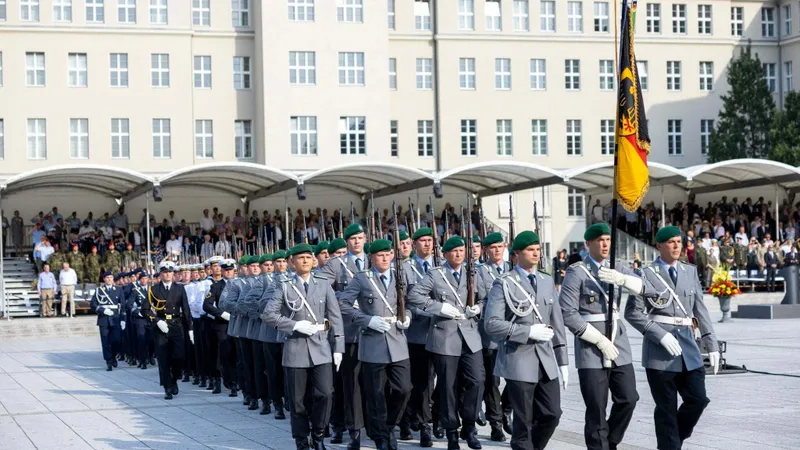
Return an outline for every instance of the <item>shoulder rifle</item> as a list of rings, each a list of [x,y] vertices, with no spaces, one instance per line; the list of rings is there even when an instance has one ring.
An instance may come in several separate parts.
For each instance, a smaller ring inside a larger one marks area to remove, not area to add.
[[[440,267],[440,253],[441,249],[439,241],[438,230],[437,224],[435,222],[431,224],[432,233],[433,241],[433,259],[434,267]],[[433,204],[432,199],[433,198],[429,197],[429,206],[432,212],[433,210]]]
[[[536,201],[533,202],[534,226],[534,231],[538,237],[539,235],[540,237],[539,221],[537,205]],[[544,257],[544,246],[542,244],[540,254],[540,259],[538,263],[538,270],[543,270],[544,268],[543,255]],[[541,241],[541,236],[540,239]]]
[[[474,261],[472,237],[470,232],[471,228],[466,220],[469,208],[470,200],[469,195],[467,195],[467,207],[462,209],[462,232],[465,242],[465,267],[467,283],[467,296],[466,303],[468,307],[474,306],[475,289],[474,288]]]
[[[396,304],[397,311],[396,312],[397,320],[401,322],[405,322],[405,284],[401,269],[402,264],[399,246],[399,229],[397,226],[397,214],[396,203],[393,202],[392,208],[395,225],[393,233],[394,247],[395,254],[394,261],[394,274],[395,280],[397,301]]]

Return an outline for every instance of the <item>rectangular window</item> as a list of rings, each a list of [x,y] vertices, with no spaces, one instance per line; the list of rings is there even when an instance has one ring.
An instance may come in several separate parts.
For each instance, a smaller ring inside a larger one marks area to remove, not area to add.
[[[110,56],[110,85],[113,87],[128,87],[128,80],[129,76],[128,69],[128,53],[112,53]]]
[[[460,124],[461,152],[461,156],[477,156],[477,121],[474,119],[461,119]]]
[[[70,158],[75,159],[88,159],[89,155],[89,142],[88,119],[70,119]]]
[[[27,153],[28,159],[37,160],[42,160],[47,158],[46,119],[27,119]]]
[[[613,60],[599,60],[599,66],[600,88],[602,90],[615,90],[615,77],[614,64]]]
[[[601,120],[600,127],[600,133],[601,155],[607,156],[614,154],[615,136],[614,124],[614,120]]]
[[[555,32],[556,28],[555,21],[555,1],[547,0],[540,0],[540,31],[549,32]]]
[[[458,0],[458,22],[459,30],[474,30],[474,0]]]
[[[4,120],[0,118],[0,160],[4,160]]]
[[[417,120],[418,130],[418,156],[425,157],[433,157],[434,136],[433,125],[433,120]]]
[[[672,32],[675,34],[686,34],[686,4],[672,4]]]
[[[3,85],[3,54],[4,53],[0,52],[0,87],[4,86]]]
[[[136,22],[136,0],[118,0],[118,23],[135,24]]]
[[[192,15],[193,25],[198,26],[210,26],[210,0],[193,0],[193,4]]]
[[[316,116],[292,116],[290,119],[290,129],[291,149],[292,155],[300,156],[317,155],[317,121]]]
[[[793,66],[792,61],[784,62],[784,86],[783,90],[785,94],[793,90]],[[2,81],[0,77],[0,85]],[[2,56],[0,53],[0,60]],[[1,65],[1,59],[0,62]]]
[[[767,85],[770,92],[776,92],[777,85],[776,64],[774,63],[762,63],[763,72]]]
[[[290,84],[299,85],[316,85],[316,71],[315,52],[301,52],[291,51],[289,57],[289,74]]]
[[[29,87],[45,87],[45,54],[41,52],[26,52],[26,85]]]
[[[743,27],[744,23],[743,16],[743,7],[731,7],[731,36],[743,36]]]
[[[546,156],[548,151],[547,134],[547,120],[541,119],[533,119],[532,122],[531,134],[532,140],[532,154],[535,156]]]
[[[646,28],[648,33],[661,33],[661,5],[658,3],[648,3],[646,6]]]
[[[771,7],[761,7],[761,23],[762,37],[775,37],[775,9]]]
[[[681,61],[667,61],[667,91],[681,91]]]
[[[502,31],[502,23],[501,4],[500,0],[487,0],[485,5],[486,27],[486,31]]]
[[[337,18],[338,22],[351,23],[363,23],[363,0],[337,0]]]
[[[712,5],[698,5],[698,33],[702,35],[711,35],[713,30],[712,25]]]
[[[582,156],[582,143],[581,124],[581,120],[570,119],[566,121],[566,129],[567,155],[574,156]]]
[[[20,0],[20,17],[21,21],[35,22],[39,22],[40,18],[40,0]]]
[[[476,75],[475,58],[459,58],[459,87],[463,90],[474,90],[476,87]]]
[[[580,60],[569,59],[565,61],[565,90],[580,90]]]
[[[209,89],[212,87],[211,56],[194,56],[194,88],[205,88]]]
[[[169,58],[169,54],[151,54],[151,87],[169,87],[170,83]]]
[[[0,21],[6,21],[7,19],[7,7],[6,0],[0,0]]]
[[[498,156],[513,156],[513,136],[512,121],[508,119],[501,119],[496,121],[496,130],[497,152]]]
[[[648,61],[637,61],[637,73],[639,77],[640,86],[642,90],[648,90],[649,79],[648,74]]]
[[[154,158],[171,158],[171,128],[170,119],[152,119],[152,130],[153,154]]]
[[[709,150],[711,133],[712,133],[714,126],[714,120],[710,119],[701,119],[700,130],[701,154],[707,155]]]
[[[669,119],[668,122],[668,154],[672,156],[683,155],[682,146],[682,120]]]
[[[339,52],[338,57],[338,65],[339,85],[365,85],[364,53],[360,52]]]
[[[234,89],[239,90],[247,90],[251,88],[251,78],[250,57],[233,57],[234,81]]]
[[[213,125],[212,120],[195,120],[195,154],[198,159],[213,159],[214,155],[213,150]]]
[[[430,4],[428,0],[415,0],[414,4],[415,24],[415,30],[431,30],[431,13]]]
[[[395,0],[387,0],[388,27],[388,29],[393,30],[395,29]]]
[[[104,0],[86,0],[86,21],[93,23],[104,23]]]
[[[609,32],[609,2],[593,2],[594,16],[594,32],[601,32],[605,33]]]
[[[166,25],[168,22],[168,0],[150,0],[150,24]]]
[[[513,19],[514,31],[519,31],[526,32],[530,31],[529,4],[529,0],[514,0],[513,5]]]
[[[232,0],[232,25],[236,28],[243,28],[250,27],[250,0]],[[311,18],[307,20],[313,21],[313,13],[314,11],[313,0],[307,1],[304,3],[309,4],[310,2]]]
[[[433,75],[432,68],[432,58],[416,58],[416,86],[418,90],[428,90],[432,89],[432,79]]]
[[[87,55],[84,53],[68,53],[68,87],[88,87],[88,70]]]
[[[573,217],[584,217],[584,194],[576,189],[569,187],[568,190],[568,216]]]
[[[53,20],[59,22],[72,22],[72,0],[53,0]]]
[[[399,157],[399,145],[398,120],[390,120],[390,145],[391,157]]]
[[[713,62],[701,61],[699,64],[700,90],[703,91],[709,92],[713,90],[713,83],[714,71]]]
[[[567,14],[568,24],[568,32],[583,32],[583,23],[582,6],[582,2],[578,1],[568,1],[567,4],[568,16]]]
[[[530,90],[546,90],[546,59],[530,59]]]
[[[782,7],[782,11],[784,22],[784,36],[790,36],[792,33],[792,10],[790,4],[787,4]]]
[[[235,157],[238,159],[253,159],[253,145],[252,124],[252,120],[236,120],[234,124],[235,152]]]
[[[288,0],[288,17],[290,21],[307,22],[313,22],[315,19],[315,0]],[[234,15],[234,26],[236,26],[236,19]]]
[[[495,86],[497,90],[511,90],[511,59],[507,58],[495,58]]]
[[[366,155],[366,119],[362,116],[351,116],[349,117],[340,117],[339,122],[340,144],[340,153],[344,155]]]
[[[396,58],[389,58],[389,85],[390,89],[395,90],[397,89],[397,79]]]
[[[129,119],[125,118],[111,118],[111,148],[112,158],[119,158],[126,159],[130,157],[130,130]]]

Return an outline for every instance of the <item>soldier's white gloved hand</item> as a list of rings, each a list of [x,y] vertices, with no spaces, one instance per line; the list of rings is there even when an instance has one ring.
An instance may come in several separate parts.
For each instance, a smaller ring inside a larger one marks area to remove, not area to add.
[[[189,339],[192,344],[194,344],[194,334],[193,330],[189,330],[188,333]]]
[[[636,294],[640,294],[642,291],[643,283],[641,278],[635,276],[623,274],[617,271],[604,267],[599,268],[598,276],[602,282],[611,283],[620,286],[622,286],[631,293]]]
[[[467,307],[465,313],[467,318],[471,318],[479,315],[481,311],[480,305],[474,305],[470,307]]]
[[[709,359],[710,365],[713,369],[713,373],[715,376],[718,372],[720,360],[720,352],[709,352]]]
[[[342,361],[342,354],[340,353],[334,353],[333,356],[333,361],[336,371],[338,371]]]
[[[387,331],[391,328],[390,324],[383,320],[383,318],[378,316],[372,316],[368,325],[370,329],[377,331],[381,333],[385,333]]]
[[[293,330],[305,335],[310,336],[314,335],[316,331],[310,321],[302,320],[297,322],[293,328]]]
[[[616,359],[619,355],[619,352],[611,341],[592,325],[588,324],[583,334],[578,336],[583,340],[597,346],[602,353],[605,359],[612,361]]]
[[[661,338],[660,343],[667,351],[670,355],[674,357],[682,355],[682,349],[679,343],[675,337],[671,334],[667,333]]]
[[[459,310],[454,306],[448,303],[443,303],[439,315],[451,319],[455,318],[460,315]]]
[[[124,331],[126,327],[126,323],[125,321],[121,321],[120,324],[121,330],[123,330]]]
[[[157,327],[164,333],[167,334],[169,330],[169,328],[166,322],[162,320],[160,320],[156,323]]]
[[[230,313],[226,312],[223,312],[221,315],[221,317],[223,320],[230,321]]]
[[[529,333],[529,339],[540,341],[548,341],[552,339],[554,335],[554,330],[546,325],[542,324],[535,324],[531,326]]]
[[[412,318],[412,315],[411,311],[407,310],[405,312],[405,321],[403,322],[396,322],[397,329],[398,328],[402,330],[407,330],[410,326]]]
[[[565,391],[567,389],[569,377],[568,366],[559,366],[559,375],[562,387]]]
[[[113,310],[112,310],[108,308],[104,308],[103,310],[103,314],[107,316],[113,316],[114,314]]]

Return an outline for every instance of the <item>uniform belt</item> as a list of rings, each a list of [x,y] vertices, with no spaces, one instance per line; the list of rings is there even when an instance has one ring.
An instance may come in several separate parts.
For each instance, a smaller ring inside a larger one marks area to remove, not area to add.
[[[652,321],[658,323],[676,326],[692,326],[692,319],[690,318],[673,317],[669,316],[652,314],[647,317]]]
[[[581,314],[581,316],[585,321],[590,323],[595,322],[603,322],[607,320],[607,314]],[[613,320],[619,320],[619,314],[615,312],[613,315]]]
[[[164,319],[167,320],[179,320],[183,317],[179,314],[165,314]]]

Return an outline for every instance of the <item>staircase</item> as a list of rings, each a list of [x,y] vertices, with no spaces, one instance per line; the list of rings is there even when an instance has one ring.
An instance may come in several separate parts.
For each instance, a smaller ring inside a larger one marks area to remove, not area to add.
[[[0,341],[12,339],[51,338],[62,338],[80,336],[92,336],[99,335],[99,330],[96,324],[96,316],[92,315],[85,315],[72,318],[40,318],[5,320],[0,320]]]
[[[11,317],[24,317],[39,316],[40,308],[40,299],[37,291],[30,289],[32,284],[37,277],[34,264],[25,258],[4,258],[4,279],[6,299],[5,304],[7,308],[7,314]]]

